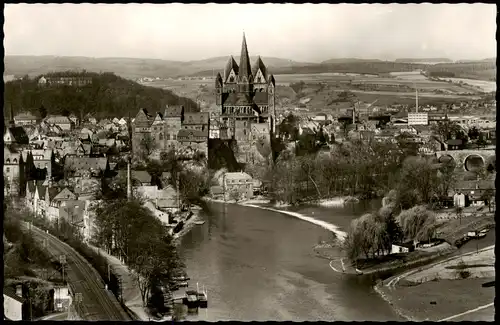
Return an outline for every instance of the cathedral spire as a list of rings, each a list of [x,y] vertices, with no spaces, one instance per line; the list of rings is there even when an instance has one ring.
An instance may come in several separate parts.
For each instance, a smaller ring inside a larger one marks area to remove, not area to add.
[[[248,81],[248,79],[251,74],[251,69],[250,60],[248,52],[246,40],[245,35],[245,33],[243,33],[242,49],[241,50],[240,62],[239,69],[240,69],[239,74],[240,78],[242,78],[246,77]]]

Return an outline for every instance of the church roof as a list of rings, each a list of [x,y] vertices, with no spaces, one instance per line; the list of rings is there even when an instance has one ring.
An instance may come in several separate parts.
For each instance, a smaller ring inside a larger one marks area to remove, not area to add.
[[[266,83],[268,80],[267,69],[262,60],[260,56],[258,56],[256,61],[254,64],[252,71],[253,76],[256,76],[257,73],[259,69],[260,69],[264,77]]]
[[[253,101],[254,99],[255,104],[260,105],[267,105],[268,103],[268,96],[267,92],[256,92]]]
[[[216,86],[222,86],[223,84],[223,82],[222,77],[220,73],[217,73],[216,80]]]
[[[233,69],[237,76],[239,73],[239,68],[236,62],[233,57],[232,55],[227,62],[224,74],[224,81],[227,81],[227,79],[231,71]]]
[[[223,98],[223,105],[240,106],[248,106],[253,104],[253,100],[251,97],[244,93],[226,93],[224,97]]]
[[[239,75],[240,81],[241,79],[246,77],[247,79],[251,77],[251,69],[249,56],[247,46],[245,34],[243,32],[243,38],[241,51],[240,62],[239,68],[240,68]]]
[[[268,78],[268,82],[274,86],[275,85],[275,81],[274,76],[273,74],[270,74]]]

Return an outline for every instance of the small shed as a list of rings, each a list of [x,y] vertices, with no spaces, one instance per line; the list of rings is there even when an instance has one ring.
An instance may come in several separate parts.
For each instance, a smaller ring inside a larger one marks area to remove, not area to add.
[[[408,242],[404,243],[393,243],[391,246],[391,250],[390,254],[408,253],[414,251],[414,247],[415,249],[413,242]]]

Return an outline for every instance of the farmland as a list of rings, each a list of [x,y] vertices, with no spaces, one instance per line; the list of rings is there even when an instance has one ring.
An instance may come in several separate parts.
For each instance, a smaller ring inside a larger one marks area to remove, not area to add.
[[[313,111],[319,110],[336,111],[344,106],[337,95],[343,92],[348,91],[354,94],[358,100],[369,103],[377,100],[377,105],[383,106],[394,104],[413,104],[415,100],[415,86],[418,90],[421,105],[432,104],[450,103],[459,100],[479,99],[481,90],[467,85],[435,79],[428,79],[418,71],[413,72],[393,72],[382,76],[365,74],[343,73],[297,74],[282,74],[275,75],[277,90],[277,102],[280,109],[293,109],[301,102],[307,102],[306,107]],[[168,89],[181,96],[185,96],[201,103],[202,107],[209,107],[215,103],[214,88],[214,80],[209,78],[203,78],[193,79],[187,80],[172,79],[166,80],[157,80],[145,83],[146,85]],[[299,91],[293,85],[304,82]],[[489,84],[485,81],[483,86]]]

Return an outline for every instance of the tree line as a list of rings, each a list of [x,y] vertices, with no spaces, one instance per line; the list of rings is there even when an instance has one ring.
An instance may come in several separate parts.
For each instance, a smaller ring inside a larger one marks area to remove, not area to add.
[[[126,200],[121,198],[110,201],[103,201],[94,207],[96,232],[93,241],[97,246],[103,248],[111,254],[117,256],[129,266],[140,290],[144,306],[148,301],[149,293],[155,288],[162,285],[169,285],[178,274],[183,271],[184,265],[178,254],[171,235],[165,225],[158,219],[138,200]]]
[[[199,111],[198,105],[190,99],[178,96],[167,90],[159,88],[144,86],[130,80],[125,79],[108,72],[101,73],[64,71],[45,75],[50,76],[72,76],[79,77],[84,76],[92,78],[92,84],[78,87],[65,85],[39,87],[38,82],[42,75],[38,76],[33,79],[27,77],[5,83],[4,102],[4,107],[12,107],[15,114],[25,111],[29,111],[37,116],[41,115],[44,109],[47,114],[75,115],[82,120],[87,114],[91,114],[98,118],[117,117],[130,115],[135,116],[139,107],[145,107],[151,111],[164,111],[167,105],[184,105],[187,112],[194,112]],[[4,116],[9,113],[11,109],[4,109]]]

